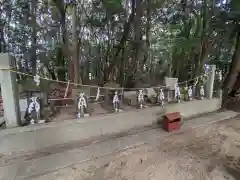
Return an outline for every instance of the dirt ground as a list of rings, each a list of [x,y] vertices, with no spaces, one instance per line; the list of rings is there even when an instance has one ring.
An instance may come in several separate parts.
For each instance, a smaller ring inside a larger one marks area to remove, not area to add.
[[[195,130],[173,135],[165,138],[164,140],[130,149],[123,152],[113,154],[108,156],[102,157],[92,161],[74,165],[39,177],[35,177],[34,180],[49,180],[53,179],[60,180],[236,180],[240,179],[240,118],[235,119],[196,129]]]

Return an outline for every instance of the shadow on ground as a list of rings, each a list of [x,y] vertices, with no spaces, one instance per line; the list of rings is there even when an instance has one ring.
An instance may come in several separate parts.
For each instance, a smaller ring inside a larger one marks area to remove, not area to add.
[[[227,167],[225,168],[227,172],[237,180],[240,178],[240,170],[235,169],[231,167]]]

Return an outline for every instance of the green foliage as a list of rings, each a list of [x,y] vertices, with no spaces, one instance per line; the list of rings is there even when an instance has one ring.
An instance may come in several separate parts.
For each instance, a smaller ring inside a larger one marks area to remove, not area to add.
[[[231,8],[233,12],[234,10],[236,14],[239,14],[240,12],[239,13],[240,7],[240,1],[236,0],[231,0],[230,4],[230,8]]]
[[[109,12],[115,13],[119,12],[122,8],[121,4],[121,0],[103,0],[103,6],[106,10],[107,11],[111,11]]]
[[[36,13],[33,12],[31,7],[33,1],[8,1],[4,0],[1,4],[1,14],[0,19],[2,23],[0,28],[0,32],[4,32],[5,39],[0,39],[1,43],[6,45],[11,53],[15,54],[18,60],[25,60],[22,64],[22,69],[31,71],[31,65],[39,59],[44,65],[52,64],[54,70],[63,73],[67,70],[68,62],[71,58],[73,54],[73,18],[77,19],[76,29],[79,55],[77,60],[81,61],[81,74],[85,80],[90,72],[95,76],[99,76],[99,80],[106,81],[116,79],[116,81],[127,81],[124,74],[137,76],[147,74],[151,80],[155,77],[159,78],[161,74],[165,74],[171,66],[172,76],[176,76],[183,80],[190,78],[199,74],[204,63],[211,63],[228,62],[231,60],[234,43],[234,39],[239,24],[240,16],[240,0],[233,0],[224,5],[222,0],[216,0],[214,6],[210,0],[198,1],[192,1],[188,0],[188,6],[184,7],[181,1],[174,0],[168,1],[161,0],[149,1],[139,0],[140,4],[140,21],[137,28],[134,29],[137,17],[131,18],[131,11],[137,8],[131,6],[132,0],[92,0],[76,1],[77,13],[76,17],[72,14],[73,8],[71,1],[57,0],[59,1],[37,0]],[[145,64],[149,67],[147,72],[135,73],[134,68],[138,66],[141,72]],[[31,20],[36,16],[36,24]],[[134,77],[131,79],[142,79],[139,77]],[[37,39],[34,45],[34,36]],[[37,58],[32,58],[35,53]],[[139,36],[141,40],[135,40]],[[205,51],[204,46],[207,47]]]

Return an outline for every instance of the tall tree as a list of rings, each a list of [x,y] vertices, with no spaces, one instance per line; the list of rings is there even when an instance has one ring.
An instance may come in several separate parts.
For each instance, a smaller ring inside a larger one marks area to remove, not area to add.
[[[77,4],[74,0],[72,3],[72,60],[74,67],[74,82],[78,84],[83,82],[82,81],[80,76],[79,55],[79,49],[77,29]]]

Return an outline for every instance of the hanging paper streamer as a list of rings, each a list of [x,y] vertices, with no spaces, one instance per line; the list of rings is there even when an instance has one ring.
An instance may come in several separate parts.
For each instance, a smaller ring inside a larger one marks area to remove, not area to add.
[[[158,95],[158,100],[162,107],[164,105],[164,101],[165,97],[163,91],[163,89],[160,89],[159,96]]]
[[[113,105],[115,112],[119,112],[119,107],[120,101],[119,100],[118,93],[116,90],[113,98]]]
[[[143,91],[141,88],[138,93],[138,101],[140,109],[144,108],[143,107],[144,101],[144,96]]]
[[[86,95],[84,93],[80,93],[79,99],[78,102],[78,109],[79,111],[77,117],[80,118],[82,117],[80,116],[84,116],[84,111],[87,107],[87,102],[84,96]]]
[[[97,93],[95,101],[98,101],[100,97],[100,88],[98,86]]]
[[[40,84],[40,77],[37,73],[34,77],[34,81],[35,81],[37,86],[41,85]]]
[[[36,121],[40,119],[40,103],[38,102],[38,98],[36,97],[32,97],[31,100],[31,102],[28,107],[28,114],[31,115],[31,119],[30,123],[33,124],[35,124],[35,120]]]
[[[199,77],[197,77],[195,82],[193,86],[195,87],[198,83],[199,79]]]
[[[204,99],[205,94],[204,90],[204,86],[201,86],[200,89],[200,98],[203,99]]]
[[[191,100],[192,100],[193,90],[192,92],[192,88],[193,87],[189,86],[188,91],[188,99]]]
[[[69,79],[67,86],[65,90],[64,97],[65,99],[67,97],[70,83],[70,81]]]
[[[177,83],[175,86],[175,98],[180,104],[181,95],[180,88]]]

